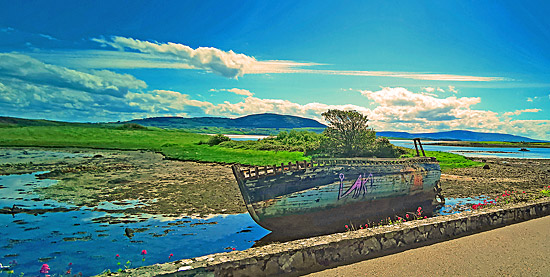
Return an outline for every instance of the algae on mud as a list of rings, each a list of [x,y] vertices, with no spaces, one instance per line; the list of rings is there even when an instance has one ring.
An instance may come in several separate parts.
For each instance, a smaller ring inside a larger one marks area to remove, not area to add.
[[[88,157],[69,162],[65,160],[54,162],[10,165],[6,164],[0,165],[0,174],[5,174],[18,173],[27,173],[36,171],[36,167],[50,172],[39,176],[43,178],[59,180],[58,183],[39,190],[41,197],[82,206],[96,207],[100,203],[107,201],[137,200],[145,205],[136,205],[123,211],[127,213],[137,213],[160,214],[169,216],[244,213],[245,208],[235,180],[228,165],[179,161],[165,159],[161,154],[145,151],[120,151],[84,149],[78,149],[82,153],[89,153]],[[105,209],[100,206],[98,210]]]

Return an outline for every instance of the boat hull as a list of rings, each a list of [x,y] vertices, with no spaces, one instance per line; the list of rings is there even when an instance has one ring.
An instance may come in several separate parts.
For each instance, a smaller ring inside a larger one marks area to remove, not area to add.
[[[439,165],[434,159],[411,159],[404,162],[372,160],[350,161],[346,160],[315,164],[298,164],[294,169],[290,166],[272,167],[270,175],[269,168],[265,168],[263,177],[259,168],[247,172],[234,165],[233,170],[249,212],[253,219],[261,226],[283,237],[304,237],[344,231],[348,228],[358,228],[367,224],[371,226],[389,218],[394,221],[398,217],[406,218],[407,213],[411,217],[418,216],[417,211],[421,206],[422,216],[430,216],[433,210],[441,173]]]

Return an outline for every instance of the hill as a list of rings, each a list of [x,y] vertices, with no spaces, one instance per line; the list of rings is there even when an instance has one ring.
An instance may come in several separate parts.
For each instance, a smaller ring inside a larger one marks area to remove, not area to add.
[[[296,116],[275,114],[269,113],[265,113],[263,114],[258,114],[245,116],[233,119],[220,117],[199,117],[193,118],[171,117],[158,117],[132,120],[120,123],[136,123],[145,126],[165,128],[174,128],[178,129],[185,128],[210,127],[233,128],[270,128],[275,129],[282,128],[286,129],[299,128],[325,128],[326,126],[312,119],[304,118]]]
[[[377,136],[396,138],[404,138],[408,139],[417,138],[435,140],[444,140],[467,141],[491,141],[514,142],[546,142],[525,137],[513,135],[496,133],[488,133],[468,131],[460,130],[455,131],[451,131],[431,133],[418,133],[396,132],[377,132]]]

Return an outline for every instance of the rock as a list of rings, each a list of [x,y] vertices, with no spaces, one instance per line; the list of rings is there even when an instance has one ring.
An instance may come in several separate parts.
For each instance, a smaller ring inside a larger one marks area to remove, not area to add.
[[[376,238],[372,237],[368,239],[364,242],[364,247],[368,248],[369,250],[378,251],[381,249],[381,246],[379,242]]]
[[[395,240],[393,239],[388,239],[382,238],[381,240],[382,248],[385,249],[391,249],[395,248],[397,244]]]
[[[483,169],[490,169],[489,165],[487,164],[486,163],[483,167]]]

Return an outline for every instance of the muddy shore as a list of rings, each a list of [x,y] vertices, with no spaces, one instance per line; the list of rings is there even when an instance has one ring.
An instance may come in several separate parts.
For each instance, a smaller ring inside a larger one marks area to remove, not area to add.
[[[161,154],[143,151],[124,151],[84,149],[12,149],[0,150],[0,175],[29,173],[40,171],[50,171],[40,177],[59,180],[57,184],[39,190],[41,197],[74,204],[81,206],[95,207],[103,201],[119,202],[125,200],[137,200],[145,204],[127,209],[125,213],[138,213],[161,214],[169,216],[194,215],[203,216],[210,214],[231,214],[247,212],[245,206],[229,165],[180,161],[164,159]],[[550,160],[545,160],[486,158],[485,161],[489,168],[469,168],[455,169],[444,172],[441,179],[443,195],[448,198],[476,196],[482,195],[496,196],[505,191],[524,191],[528,194],[538,194],[543,186],[550,185]],[[33,151],[38,153],[43,150],[55,153],[74,153],[75,157],[51,154],[45,157],[32,157]],[[7,150],[14,152],[6,155]]]
[[[243,200],[229,165],[223,165],[212,163],[203,163],[169,160],[164,158],[161,154],[143,151],[123,151],[84,149],[43,149],[47,151],[75,153],[80,156],[70,158],[48,157],[30,158],[36,149],[20,149],[19,154],[24,151],[28,153],[15,158],[16,162],[4,163],[6,156],[0,156],[0,175],[29,173],[40,171],[50,171],[39,177],[58,180],[57,184],[38,190],[41,197],[82,206],[95,207],[103,201],[119,202],[125,200],[138,200],[145,205],[125,209],[125,213],[138,213],[161,214],[169,216],[191,215],[202,216],[210,214],[232,214],[246,212]]]

